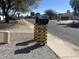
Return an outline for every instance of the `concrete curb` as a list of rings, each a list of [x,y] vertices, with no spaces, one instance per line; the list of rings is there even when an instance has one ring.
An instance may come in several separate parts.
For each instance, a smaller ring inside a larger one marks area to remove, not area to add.
[[[66,44],[68,43],[66,43],[58,37],[54,35],[52,35],[52,34],[48,32],[48,38],[47,36],[48,39],[47,44],[49,47],[50,48],[54,51],[57,56],[61,58],[59,59],[79,59],[79,54],[75,51],[69,46]],[[30,24],[30,28],[33,29],[34,27],[35,26],[31,23],[25,20],[24,20],[28,25],[29,26]]]
[[[9,44],[10,42],[10,31],[0,30],[0,33],[4,33],[4,37],[3,35],[4,39],[3,41],[5,41],[3,43]]]
[[[66,43],[62,40],[56,36],[49,34],[48,34],[48,41],[47,45],[58,55],[61,59],[79,59],[79,54],[70,47],[71,46],[66,45]],[[50,38],[51,36],[51,39],[49,39]],[[53,42],[53,43],[52,44],[52,42]]]

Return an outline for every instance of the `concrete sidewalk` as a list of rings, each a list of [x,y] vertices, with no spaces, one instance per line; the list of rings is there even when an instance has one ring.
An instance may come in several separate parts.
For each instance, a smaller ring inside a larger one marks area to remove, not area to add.
[[[79,59],[79,54],[74,50],[70,47],[71,46],[67,44],[67,42],[62,40],[58,37],[53,35],[48,32],[48,39],[47,44],[58,56],[59,57],[62,59]],[[34,25],[31,23],[27,21],[24,22],[28,23],[28,27],[29,25],[31,29],[33,29]],[[70,42],[70,44],[71,44],[71,43]]]
[[[53,35],[49,33],[48,36],[48,41],[47,45],[58,55],[61,59],[79,59],[79,54],[71,48],[71,47],[67,45],[68,44],[56,36]],[[51,37],[51,38],[50,39],[50,37]]]

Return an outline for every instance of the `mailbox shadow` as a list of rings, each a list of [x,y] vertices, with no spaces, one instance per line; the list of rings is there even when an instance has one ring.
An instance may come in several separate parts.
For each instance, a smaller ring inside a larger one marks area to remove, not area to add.
[[[7,43],[1,42],[0,41],[0,45],[3,45]]]
[[[31,46],[27,46],[24,48],[19,49],[15,50],[14,54],[16,55],[17,54],[23,54],[30,53],[30,51],[31,51],[38,48],[42,47],[43,45],[42,46],[37,43],[33,44]],[[18,43],[17,42],[16,46],[24,46],[29,44],[30,43],[34,43],[36,41],[34,40],[27,40],[29,41]]]
[[[35,44],[31,46],[20,49],[19,49],[15,51],[15,55],[18,54],[25,54],[29,53],[35,49],[42,47],[41,45],[40,47],[40,45],[36,43],[37,44]]]
[[[29,40],[29,41],[18,43],[17,42],[16,46],[21,46],[28,45],[30,43],[35,42],[35,40]]]

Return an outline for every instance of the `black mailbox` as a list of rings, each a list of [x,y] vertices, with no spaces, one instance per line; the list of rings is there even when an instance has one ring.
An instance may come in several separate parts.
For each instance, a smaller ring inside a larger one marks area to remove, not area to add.
[[[46,16],[48,15],[42,15],[37,17],[36,16],[36,20],[35,23],[40,25],[44,25],[48,24],[49,20],[50,19]]]
[[[49,20],[47,19],[42,19],[36,18],[35,24],[36,23],[37,24],[44,25],[48,24]]]
[[[39,20],[38,17],[36,17],[35,24],[38,24]]]
[[[39,19],[38,22],[38,24],[43,25],[44,25],[48,24],[49,20],[47,19]]]

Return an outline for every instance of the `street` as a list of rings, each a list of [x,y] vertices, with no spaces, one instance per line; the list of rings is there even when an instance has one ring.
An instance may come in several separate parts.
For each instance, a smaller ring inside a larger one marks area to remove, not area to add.
[[[55,35],[64,40],[76,45],[77,46],[79,46],[79,29],[74,28],[66,27],[66,25],[59,25],[53,21],[50,21],[48,25],[48,30],[51,34]]]

